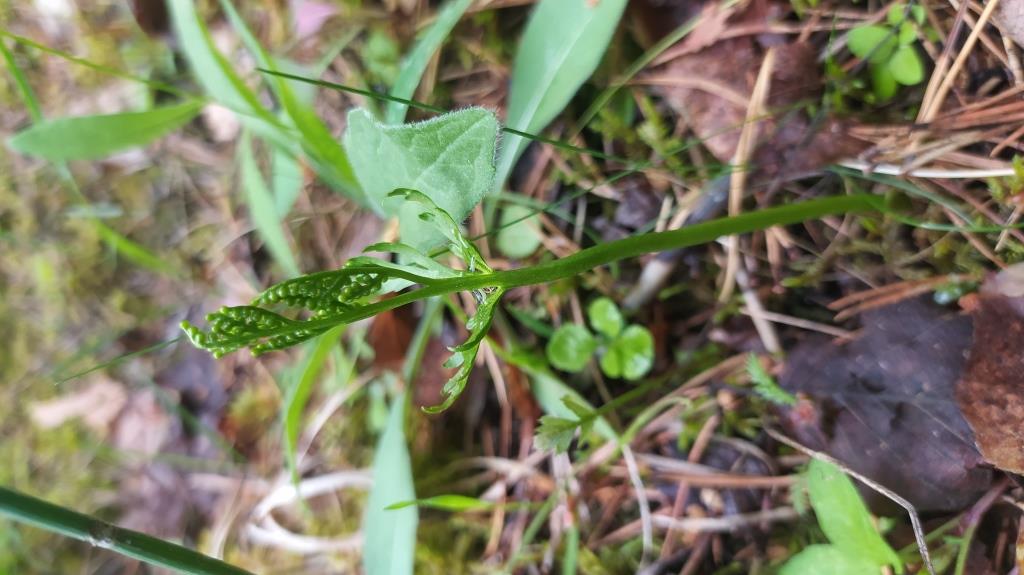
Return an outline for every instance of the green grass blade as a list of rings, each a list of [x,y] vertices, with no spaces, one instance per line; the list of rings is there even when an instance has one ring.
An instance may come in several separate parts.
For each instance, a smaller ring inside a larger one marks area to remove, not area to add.
[[[290,143],[287,128],[268,110],[261,105],[257,96],[234,71],[230,64],[214,45],[211,37],[192,0],[169,0],[170,14],[180,47],[197,81],[212,99],[239,114],[242,121],[258,134],[286,146]]]
[[[5,36],[18,43],[95,71],[116,77],[146,85],[156,90],[175,95],[183,99],[191,99],[195,96],[168,84],[132,74],[91,61],[45,45],[23,36],[17,35],[0,28],[0,36]]]
[[[241,174],[241,182],[252,222],[274,259],[284,270],[288,276],[293,277],[300,275],[300,269],[282,227],[274,200],[257,165],[250,134],[244,133],[239,145],[239,167]]]
[[[404,429],[407,401],[404,393],[396,397],[392,403],[385,430],[378,443],[373,464],[373,484],[365,510],[363,526],[364,541],[363,552],[363,567],[368,575],[411,575],[413,570],[418,520],[418,509],[414,506],[396,510],[386,509],[393,504],[416,499],[410,458],[406,442]]]
[[[97,519],[0,486],[0,515],[103,548],[110,549],[120,554],[160,567],[194,575],[252,575],[247,571],[184,547],[142,533],[121,528]]]
[[[672,32],[660,40],[646,51],[623,72],[610,86],[603,90],[587,109],[577,122],[573,132],[579,134],[600,111],[615,95],[621,88],[627,84],[643,69],[668,48],[680,41],[693,31],[701,20],[701,16],[698,14],[678,27]]]
[[[609,44],[626,5],[626,0],[603,0],[596,5],[588,0],[541,0],[534,9],[522,38],[513,66],[506,123],[510,128],[527,132],[539,132],[560,113],[586,79],[593,73]],[[525,148],[527,141],[517,135],[505,138],[498,162],[495,190],[500,191],[513,166]]]
[[[180,276],[180,270],[141,245],[129,239],[96,218],[89,219],[103,241],[116,252],[124,256],[128,261],[152,271],[174,277]],[[23,72],[4,42],[0,42],[0,51],[15,80],[20,96],[24,102],[34,123],[45,121],[38,99],[28,83]],[[82,203],[86,201],[71,173],[63,161],[53,162],[60,177],[68,186],[75,202]]]
[[[450,0],[440,10],[434,22],[417,42],[413,49],[403,61],[399,73],[390,95],[406,99],[411,99],[431,58],[437,51],[456,25],[472,2],[472,0]],[[389,124],[400,124],[404,121],[408,108],[408,104],[390,101],[385,112],[385,122]]]
[[[10,146],[20,153],[41,157],[54,162],[103,158],[117,152],[145,145],[188,123],[198,114],[203,102],[194,100],[175,105],[156,108],[146,111],[104,115],[69,117],[41,121],[20,132],[8,140]]]
[[[337,346],[346,326],[338,326],[318,337],[314,346],[306,358],[300,376],[293,386],[288,391],[283,408],[284,419],[286,467],[293,483],[297,486],[298,482],[297,459],[297,444],[302,421],[302,414],[329,354]]]
[[[0,41],[0,51],[12,75],[19,92],[21,98],[25,104],[31,118],[34,124],[43,120],[42,112],[37,99],[32,89],[20,67],[15,60],[13,54],[3,41]]]
[[[301,143],[315,165],[319,174],[332,186],[361,202],[366,201],[356,180],[347,156],[342,146],[315,112],[312,106],[302,101],[285,81],[275,77],[272,87],[294,126],[302,136]],[[255,57],[259,67],[274,70],[278,68],[277,64],[256,39],[230,0],[220,0],[221,7],[249,50]]]

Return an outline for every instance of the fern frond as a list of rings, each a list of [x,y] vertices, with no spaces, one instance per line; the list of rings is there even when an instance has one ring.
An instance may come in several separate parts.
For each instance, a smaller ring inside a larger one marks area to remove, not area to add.
[[[283,349],[305,341],[322,333],[330,326],[312,328],[304,322],[290,319],[270,311],[252,306],[223,307],[225,308],[206,316],[210,331],[204,332],[186,320],[181,323],[181,328],[196,347],[209,351],[217,358],[248,346],[255,357],[269,351]]]

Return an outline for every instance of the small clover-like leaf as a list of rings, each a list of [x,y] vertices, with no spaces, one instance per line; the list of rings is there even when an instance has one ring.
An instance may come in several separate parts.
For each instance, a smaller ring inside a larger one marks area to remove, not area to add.
[[[652,367],[654,358],[653,337],[647,329],[637,325],[631,325],[624,330],[621,335],[612,342],[601,359],[600,364],[603,372],[610,377],[622,377],[628,380],[635,380],[644,376]]]
[[[553,335],[546,346],[546,353],[549,360],[554,366],[565,371],[578,372],[584,368],[598,346],[597,342],[591,333],[584,327],[574,324],[563,324]]]
[[[858,26],[851,30],[847,38],[849,50],[859,58],[866,58],[872,63],[876,64],[888,61],[897,45],[896,35],[890,28],[874,25]]]
[[[622,329],[623,325],[623,318],[619,309],[611,298],[603,297],[592,302],[588,307],[587,313],[591,326],[598,332],[610,338],[614,338],[618,336]]]
[[[913,46],[903,46],[897,50],[888,64],[888,68],[896,82],[908,86],[919,84],[924,79],[924,71],[922,62],[916,50]]]
[[[885,102],[891,99],[895,94],[898,88],[898,84],[889,66],[884,64],[870,66],[870,70],[872,78],[872,86],[873,92],[878,102]]]
[[[434,414],[439,413],[449,408],[461,394],[467,385],[479,348],[490,328],[496,305],[504,293],[503,289],[495,289],[480,296],[476,312],[467,322],[466,326],[469,331],[469,335],[466,341],[450,350],[454,353],[446,363],[445,367],[458,367],[457,371],[445,384],[441,390],[445,400],[437,406],[425,407],[424,411]]]
[[[896,26],[904,21],[907,7],[905,3],[893,3],[887,13],[887,23],[892,26]]]

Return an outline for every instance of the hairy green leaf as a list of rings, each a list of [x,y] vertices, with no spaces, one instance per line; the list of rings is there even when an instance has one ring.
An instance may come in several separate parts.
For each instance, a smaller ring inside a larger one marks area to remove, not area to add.
[[[598,332],[609,338],[614,338],[618,336],[622,329],[624,321],[621,313],[617,305],[609,298],[605,297],[601,297],[591,303],[588,307],[587,312],[590,325]]]
[[[591,0],[541,0],[535,7],[524,32],[513,65],[506,120],[506,125],[512,129],[532,133],[540,132],[561,112],[586,79],[594,72],[609,44],[628,0],[602,0],[596,3]],[[498,164],[495,188],[501,188],[527,143],[521,136],[510,134],[504,139]]]
[[[608,347],[600,361],[601,370],[607,375],[614,378],[622,377],[628,380],[637,380],[644,376],[653,366],[654,354],[653,339],[651,334],[646,328],[636,325],[629,325]]]
[[[78,160],[103,158],[117,152],[146,145],[186,124],[196,116],[202,107],[202,101],[194,100],[175,105],[156,108],[147,111],[102,115],[69,117],[40,121],[9,139],[10,148],[22,153],[42,157],[52,161]]]
[[[869,513],[856,488],[847,476],[833,464],[815,459],[811,461],[808,470],[808,493],[822,530],[833,545],[850,554],[856,555],[873,562],[875,566],[891,565],[901,574],[902,564],[898,556],[876,530]]]
[[[558,328],[546,346],[546,353],[549,360],[554,366],[565,371],[578,372],[582,370],[598,347],[598,343],[590,332],[585,327],[572,323],[567,323]]]
[[[422,209],[389,194],[401,188],[418,190],[456,221],[464,219],[488,191],[494,176],[494,151],[498,128],[497,120],[491,112],[476,107],[439,116],[421,123],[392,126],[379,123],[365,110],[355,109],[349,112],[344,144],[358,180],[373,206],[382,214],[399,217],[402,241],[420,249],[433,247],[442,241],[438,232],[419,217]]]

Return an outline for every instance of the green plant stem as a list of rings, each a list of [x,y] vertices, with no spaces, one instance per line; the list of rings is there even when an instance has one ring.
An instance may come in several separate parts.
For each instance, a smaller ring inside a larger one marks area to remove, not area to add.
[[[408,275],[412,281],[423,280],[424,287],[335,315],[301,322],[304,329],[317,330],[362,320],[425,298],[457,292],[487,289],[508,289],[551,282],[575,276],[610,263],[650,253],[672,250],[710,242],[722,237],[807,221],[829,215],[852,212],[877,211],[883,208],[881,198],[867,194],[830,197],[764,209],[735,216],[713,220],[669,231],[643,234],[595,246],[557,260],[535,266],[519,269],[433,280]],[[263,336],[270,337],[295,331],[293,324],[274,330],[268,330]],[[354,266],[346,269],[354,274],[377,269]]]
[[[197,552],[136,531],[121,528],[97,519],[0,486],[0,515],[103,548],[110,549],[123,555],[161,567],[195,575],[252,575],[250,572]]]

